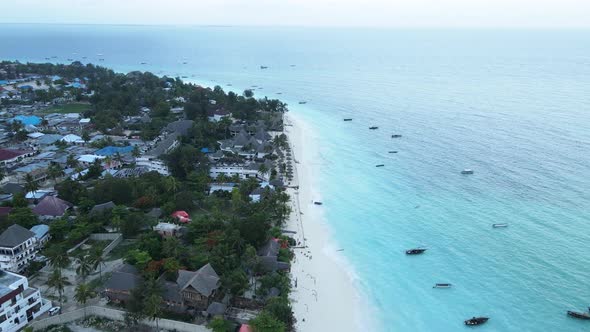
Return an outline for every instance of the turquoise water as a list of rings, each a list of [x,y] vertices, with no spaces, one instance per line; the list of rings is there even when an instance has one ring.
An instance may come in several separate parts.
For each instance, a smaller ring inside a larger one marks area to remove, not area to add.
[[[326,215],[339,246],[359,277],[358,285],[375,315],[370,318],[384,331],[460,331],[464,319],[479,314],[492,318],[480,331],[581,331],[589,328],[587,322],[567,318],[565,310],[585,311],[590,302],[590,31],[578,30],[444,30],[294,29],[209,27],[201,28],[62,26],[3,26],[0,30],[0,59],[40,60],[55,55],[60,59],[88,57],[87,62],[105,58],[104,65],[123,71],[141,69],[242,88],[257,84],[256,96],[277,96],[290,102],[292,109],[318,130],[321,172],[320,180]],[[403,250],[423,245],[430,249],[423,256],[407,257]],[[431,289],[436,282],[453,282],[453,289]],[[492,229],[492,223],[510,223],[507,229]],[[461,169],[474,168],[475,175],[461,176]],[[399,139],[389,138],[394,132],[404,135]],[[380,130],[367,130],[375,124]],[[341,121],[350,116],[353,122]]]

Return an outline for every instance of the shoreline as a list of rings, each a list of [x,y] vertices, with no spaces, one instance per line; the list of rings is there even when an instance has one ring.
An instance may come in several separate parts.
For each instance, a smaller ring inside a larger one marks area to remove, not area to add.
[[[331,244],[330,230],[324,218],[322,206],[314,205],[313,201],[321,200],[321,196],[315,179],[318,171],[313,161],[318,153],[308,126],[300,118],[285,114],[285,132],[292,150],[294,170],[294,176],[291,186],[299,186],[299,190],[289,187],[288,192],[291,197],[291,205],[292,211],[286,228],[298,232],[293,236],[304,248],[293,249],[295,254],[291,269],[292,289],[290,297],[296,322],[295,327],[296,331],[357,331],[366,330],[361,327],[360,296],[353,282],[353,275],[340,261],[337,250]]]

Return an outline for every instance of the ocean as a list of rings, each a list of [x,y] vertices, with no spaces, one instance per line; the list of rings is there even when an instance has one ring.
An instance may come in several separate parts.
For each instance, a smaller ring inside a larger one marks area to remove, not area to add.
[[[370,319],[379,331],[461,331],[464,319],[479,315],[492,318],[480,331],[582,331],[589,323],[567,317],[566,310],[586,311],[590,301],[590,68],[590,30],[432,30],[316,28],[9,25],[0,25],[0,59],[43,62],[45,57],[57,56],[58,63],[70,58],[100,64],[120,71],[145,70],[234,89],[254,88],[255,96],[281,98],[315,129],[318,139],[321,194],[327,223],[355,278],[354,282],[370,308]],[[420,246],[428,248],[424,255],[406,256],[404,250]],[[452,289],[432,289],[434,283],[453,283]],[[509,223],[508,228],[492,228],[493,223]],[[465,167],[475,170],[473,175],[460,174]]]

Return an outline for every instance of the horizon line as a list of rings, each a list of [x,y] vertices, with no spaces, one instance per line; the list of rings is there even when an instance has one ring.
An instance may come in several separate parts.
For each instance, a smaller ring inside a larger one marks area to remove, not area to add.
[[[565,25],[555,26],[527,26],[513,25],[495,26],[491,25],[487,26],[471,26],[467,25],[463,26],[434,25],[430,26],[425,25],[421,26],[399,25],[386,26],[382,25],[316,25],[278,24],[238,24],[234,25],[228,24],[203,24],[181,23],[110,23],[106,22],[100,23],[59,22],[58,22],[0,22],[0,25],[39,25],[72,26],[116,26],[139,27],[183,27],[206,28],[267,28],[271,27],[278,28],[328,28],[343,29],[347,28],[364,29],[444,29],[452,30],[461,29],[487,30],[485,29],[512,30],[562,30],[585,29],[590,29],[590,25],[573,25],[569,26]]]

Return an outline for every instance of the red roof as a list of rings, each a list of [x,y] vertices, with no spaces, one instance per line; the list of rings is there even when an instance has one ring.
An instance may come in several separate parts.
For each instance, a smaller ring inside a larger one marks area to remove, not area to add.
[[[252,328],[247,324],[242,324],[239,330],[239,332],[252,332]]]
[[[3,161],[13,159],[18,156],[23,155],[27,153],[26,151],[18,150],[0,149],[0,161]]]
[[[179,221],[183,223],[187,223],[191,221],[190,216],[186,211],[175,211],[171,216],[178,219]]]

